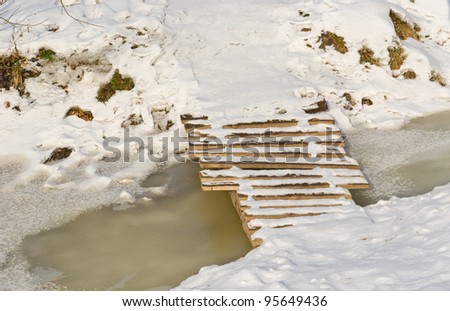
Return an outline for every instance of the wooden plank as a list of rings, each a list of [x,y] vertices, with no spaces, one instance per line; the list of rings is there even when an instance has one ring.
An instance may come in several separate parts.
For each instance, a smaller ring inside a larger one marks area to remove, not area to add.
[[[335,120],[334,119],[318,118],[311,118],[313,119],[309,119],[308,122],[311,125],[323,124],[327,124],[334,125],[335,124]]]
[[[257,201],[268,200],[300,200],[323,199],[339,199],[341,198],[352,199],[351,194],[341,193],[333,193],[319,192],[317,193],[295,193],[280,195],[282,194],[276,195],[252,195],[253,200]],[[238,192],[238,197],[243,200],[247,200],[250,196]]]
[[[262,169],[260,170],[269,169],[312,169],[317,167],[324,168],[342,168],[349,169],[358,170],[360,169],[359,165],[355,164],[348,164],[343,162],[334,164],[324,163],[289,163],[249,162],[203,162],[201,158],[199,164],[202,169],[229,169],[233,167],[237,167],[243,169]]]
[[[267,180],[275,178],[278,179],[291,179],[316,178],[321,178],[324,176],[331,176],[336,179],[359,178],[365,180],[365,176],[359,171],[343,169],[331,169],[317,168],[316,170],[302,169],[288,170],[270,169],[262,171],[263,170],[248,170],[234,169],[212,170],[202,170],[198,173],[202,181],[211,181],[215,180],[220,181],[222,178],[224,181],[229,180],[243,179],[246,180]]]
[[[227,124],[222,126],[223,129],[237,129],[258,128],[282,127],[289,127],[297,125],[300,122],[294,119],[289,120],[271,119],[273,120],[261,121],[247,122],[243,122],[231,124]]]
[[[279,180],[288,179],[314,179],[321,178],[323,175],[315,175],[295,174],[288,174],[280,176],[269,176],[262,174],[257,175],[253,176],[226,176],[220,175],[212,177],[212,176],[203,175],[204,171],[200,171],[200,179],[202,183],[211,182],[236,181],[234,180],[264,180],[281,179]]]
[[[322,188],[326,188],[330,187],[330,183],[326,182],[314,182],[312,183],[305,182],[301,183],[280,184],[270,185],[251,185],[252,189],[278,189],[282,188],[289,189],[311,189]]]
[[[226,182],[220,181],[211,181],[209,182],[201,183],[201,187],[203,191],[235,191],[239,190],[239,183],[230,181]],[[330,185],[326,183],[302,183],[296,184],[290,183],[288,184],[260,185],[252,185],[252,189],[269,189],[273,188],[296,189],[319,188],[323,185]],[[336,184],[337,187],[339,187],[351,190],[357,190],[370,189],[370,186],[367,182],[366,184],[360,183],[347,183],[345,184]]]
[[[294,204],[288,205],[290,204],[280,205],[263,205],[266,204],[270,204],[268,203],[263,203],[266,201],[260,201],[261,205],[257,208],[262,209],[271,209],[276,208],[281,209],[302,208],[321,208],[334,207],[343,206],[343,205],[338,203],[334,204],[316,204],[305,206],[301,206]],[[250,207],[244,204],[245,200],[241,200],[239,206],[240,212],[242,213],[246,210],[250,208]],[[286,200],[287,203],[289,203],[289,200]]]
[[[330,184],[325,182],[317,182],[311,183],[303,182],[305,183],[289,184],[263,185],[252,185],[252,189],[278,189],[282,188],[289,189],[306,189],[325,188],[330,186]],[[207,183],[201,183],[201,187],[203,191],[235,191],[239,190],[239,182],[209,182]]]
[[[227,182],[223,183],[216,183],[212,182],[214,183],[201,183],[201,189],[204,191],[235,191],[239,190],[239,185],[240,184],[231,182],[229,183]]]
[[[241,214],[241,210],[240,201],[239,199],[236,191],[230,191],[230,197],[234,207],[235,207],[237,212],[240,217]]]
[[[208,117],[204,115],[198,115],[188,114],[184,114],[180,116],[180,117],[182,124],[186,124],[184,123],[195,120],[208,120]]]
[[[320,131],[276,131],[271,130],[260,133],[254,132],[255,133],[249,132],[250,133],[241,132],[243,133],[238,132],[230,133],[224,137],[228,139],[234,138],[251,137],[295,137],[302,136],[317,137],[333,135],[341,135],[341,131],[324,131],[326,132]]]
[[[260,246],[263,242],[264,241],[260,238],[257,238],[253,239],[252,236],[259,228],[257,229],[252,229],[248,226],[247,222],[243,222],[242,227],[254,249]]]
[[[203,157],[219,157],[226,158],[227,156],[242,157],[255,157],[278,158],[323,158],[327,159],[336,158],[343,158],[347,155],[344,153],[335,152],[327,153],[319,153],[312,157],[311,154],[303,152],[271,152],[273,151],[265,152],[261,152],[257,151],[253,152],[249,151],[236,151],[226,152],[214,150],[207,150],[202,152],[196,151],[190,151],[188,156],[192,159]]]
[[[188,132],[194,130],[206,129],[210,129],[212,128],[210,124],[205,124],[207,123],[202,124],[198,123],[186,123],[185,122],[184,127],[187,133]]]
[[[308,141],[304,141],[292,142],[287,141],[269,142],[235,142],[233,141],[227,144],[220,143],[216,138],[217,142],[213,141],[205,141],[191,140],[189,143],[189,149],[195,151],[199,150],[201,151],[213,149],[238,148],[256,147],[257,148],[271,148],[275,147],[284,148],[295,148],[306,147],[312,142]],[[325,140],[323,141],[315,141],[314,143],[319,145],[323,145],[331,147],[345,147],[345,141],[341,140]]]
[[[272,215],[253,215],[247,214],[244,212],[241,216],[241,220],[247,222],[257,219],[283,219],[287,218],[304,217],[317,216],[321,215],[326,214],[325,212],[321,212],[315,213],[311,212],[305,213],[288,213]]]
[[[214,129],[210,132],[197,129],[189,132],[189,140],[208,137],[217,138],[217,134],[225,134],[222,136],[226,139],[237,138],[254,138],[261,137],[265,138],[282,137],[299,137],[303,136],[310,139],[317,137],[330,136],[334,135],[341,136],[342,134],[340,130],[319,131],[315,130],[308,131],[302,130],[269,130],[257,132],[232,132],[228,134],[224,133],[216,132],[214,135]]]

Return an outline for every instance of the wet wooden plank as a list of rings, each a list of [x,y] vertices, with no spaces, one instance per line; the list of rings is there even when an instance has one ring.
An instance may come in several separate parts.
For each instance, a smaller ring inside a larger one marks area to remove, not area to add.
[[[332,147],[345,147],[345,141],[341,139],[330,139],[318,141],[312,141],[308,139],[301,141],[296,141],[288,142],[290,141],[256,142],[239,142],[231,141],[227,143],[224,143],[218,139],[214,139],[211,141],[199,140],[195,140],[192,136],[189,145],[190,150],[197,151],[201,151],[213,149],[222,149],[229,148],[234,149],[251,147],[260,148],[297,148],[306,147],[312,142],[316,144],[321,145]]]
[[[311,125],[323,124],[327,124],[334,125],[335,124],[335,120],[331,118],[311,118],[313,119],[309,119],[308,122]]]
[[[336,193],[318,192],[316,193],[300,193],[280,194],[276,194],[272,195],[268,194],[264,195],[263,194],[259,195],[251,195],[252,199],[256,201],[269,200],[309,200],[332,199],[339,199],[341,198],[352,199],[351,194],[343,193]],[[251,196],[238,192],[238,197],[243,200],[246,200]]]
[[[238,129],[259,128],[283,127],[289,127],[294,126],[299,124],[299,121],[295,119],[287,120],[274,119],[270,120],[262,121],[242,122],[231,124],[227,124],[222,126],[223,129]]]
[[[208,162],[203,161],[200,158],[199,164],[202,169],[229,169],[233,167],[237,167],[243,169],[259,169],[263,170],[268,169],[312,169],[317,167],[324,168],[341,168],[357,170],[359,171],[360,167],[356,164],[348,164],[344,162],[335,164],[325,163],[289,163],[249,162],[212,162],[214,161]]]
[[[180,117],[182,124],[184,124],[190,121],[197,120],[208,120],[208,117],[204,115],[198,115],[188,114],[184,114],[180,116]]]
[[[197,159],[201,157],[220,157],[225,159],[229,156],[237,157],[250,158],[258,157],[273,158],[287,158],[291,159],[300,158],[308,159],[315,158],[321,159],[344,158],[346,155],[346,153],[332,152],[334,153],[320,153],[313,155],[303,152],[261,152],[257,151],[253,152],[238,152],[240,151],[223,152],[212,150],[208,151],[202,152],[195,151],[193,152],[189,152],[190,159]]]

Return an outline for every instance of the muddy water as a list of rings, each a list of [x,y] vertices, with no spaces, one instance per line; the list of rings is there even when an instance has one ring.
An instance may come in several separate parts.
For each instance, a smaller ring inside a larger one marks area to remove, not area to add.
[[[350,152],[361,164],[365,173],[372,185],[372,189],[366,190],[353,191],[354,198],[357,203],[364,206],[376,202],[381,199],[388,199],[393,196],[401,197],[421,194],[431,191],[434,187],[450,183],[450,111],[425,117],[415,119],[406,125],[401,130],[395,131],[360,130],[347,133],[350,146]]]
[[[23,246],[23,251],[31,265],[30,271],[37,277],[45,281],[51,281],[65,288],[76,290],[130,290],[167,289],[175,286],[188,277],[198,272],[201,267],[213,264],[224,264],[245,255],[252,248],[241,228],[241,223],[227,193],[219,192],[201,192],[198,182],[198,166],[194,164],[182,164],[169,169],[162,173],[153,176],[144,182],[145,187],[160,187],[168,184],[166,196],[154,196],[151,202],[142,202],[126,210],[115,207],[106,207],[96,212],[82,216],[62,227],[25,239]]]

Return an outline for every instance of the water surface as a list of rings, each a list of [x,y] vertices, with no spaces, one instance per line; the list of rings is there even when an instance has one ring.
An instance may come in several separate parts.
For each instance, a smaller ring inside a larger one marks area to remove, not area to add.
[[[129,209],[121,210],[111,206],[80,217],[62,227],[27,238],[23,245],[23,251],[31,265],[30,269],[35,275],[46,281],[53,281],[66,288],[74,290],[130,290],[167,289],[175,286],[188,277],[198,272],[201,267],[213,264],[224,264],[245,255],[251,248],[247,238],[243,232],[240,221],[227,193],[221,192],[202,192],[199,187],[198,176],[198,164],[183,164],[171,168],[146,180],[143,184],[148,187],[160,187],[168,184],[166,196],[154,196],[151,202],[142,202]]]
[[[348,133],[349,151],[352,156],[359,161],[368,179],[372,185],[372,189],[353,191],[354,199],[360,205],[372,204],[382,199],[388,199],[394,196],[402,197],[412,196],[429,192],[437,186],[446,184],[450,182],[450,112],[444,112],[433,115],[412,120],[401,129],[396,131],[372,130],[356,130]]]

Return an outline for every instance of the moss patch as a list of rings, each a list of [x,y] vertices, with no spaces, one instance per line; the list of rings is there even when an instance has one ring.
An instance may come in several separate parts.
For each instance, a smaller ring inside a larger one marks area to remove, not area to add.
[[[431,72],[430,81],[439,83],[442,86],[447,86],[447,83],[445,79],[435,70],[434,70]]]
[[[343,54],[347,53],[348,51],[344,38],[329,31],[325,32],[322,32],[321,36],[319,37],[319,41],[321,41],[319,48],[325,50],[326,46],[330,46],[332,45],[335,49],[337,51]]]
[[[133,79],[129,76],[124,77],[120,74],[119,70],[116,69],[111,79],[108,83],[101,85],[98,91],[97,96],[98,101],[105,103],[107,101],[118,91],[127,91],[133,89],[135,85]]]
[[[65,118],[69,117],[70,116],[76,116],[81,119],[87,121],[92,121],[93,119],[93,115],[91,111],[85,110],[77,106],[73,106],[75,107],[71,107],[66,113],[64,117]]]
[[[360,64],[370,63],[372,65],[380,66],[380,62],[379,58],[374,57],[374,51],[371,49],[365,46],[363,46],[358,52],[360,56],[360,61],[359,59]]]
[[[393,70],[399,70],[403,64],[407,56],[406,55],[402,46],[398,44],[396,47],[390,47],[388,48],[389,56],[389,65],[392,71]]]
[[[391,9],[389,15],[393,23],[395,30],[396,34],[398,35],[401,40],[405,40],[409,38],[412,38],[419,41],[420,37],[417,31],[420,31],[420,26],[416,24],[412,25],[403,20],[399,14],[392,10]]]
[[[45,48],[40,48],[37,57],[40,59],[45,60],[51,62],[55,60],[56,53],[53,50]]]

